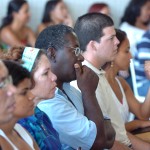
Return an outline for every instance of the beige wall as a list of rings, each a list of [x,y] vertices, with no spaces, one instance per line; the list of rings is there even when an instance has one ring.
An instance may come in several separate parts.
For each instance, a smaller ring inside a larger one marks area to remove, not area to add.
[[[91,5],[96,2],[104,2],[108,4],[110,6],[111,10],[111,14],[113,19],[115,23],[115,26],[118,27],[120,19],[123,13],[125,8],[129,2],[131,0],[64,0],[67,5],[69,8],[71,14],[74,20],[76,20],[78,16],[79,16],[86,13]],[[26,0],[29,2],[31,14],[32,14],[31,21],[30,19],[29,25],[35,32],[36,30],[36,29],[41,20],[43,13],[44,7],[47,0]],[[1,25],[1,20],[5,15],[7,11],[7,5],[10,0],[0,0],[0,23]]]

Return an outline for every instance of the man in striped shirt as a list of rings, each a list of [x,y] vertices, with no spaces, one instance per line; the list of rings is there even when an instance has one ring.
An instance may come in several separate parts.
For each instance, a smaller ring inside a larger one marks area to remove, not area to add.
[[[148,30],[143,36],[141,40],[137,45],[137,52],[134,63],[135,67],[136,77],[137,82],[138,92],[140,96],[146,96],[147,93],[150,86],[150,81],[147,77],[145,73],[144,67],[145,61],[150,61],[150,30]]]

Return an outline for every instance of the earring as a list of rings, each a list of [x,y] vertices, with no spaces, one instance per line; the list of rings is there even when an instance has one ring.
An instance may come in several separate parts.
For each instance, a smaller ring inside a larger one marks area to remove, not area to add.
[[[53,62],[56,63],[55,55],[53,55],[52,58]]]
[[[114,66],[114,62],[112,60],[111,65],[112,69]]]

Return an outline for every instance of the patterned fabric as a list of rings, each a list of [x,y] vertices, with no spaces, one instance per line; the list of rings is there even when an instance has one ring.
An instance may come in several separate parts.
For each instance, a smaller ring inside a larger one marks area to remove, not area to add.
[[[42,111],[37,107],[36,106],[34,116],[30,116],[30,117],[19,120],[19,122],[24,128],[28,130],[28,131],[33,137],[39,146],[41,150],[60,150],[61,148],[61,144],[59,138],[59,136],[55,129],[53,127],[51,122],[45,113]]]
[[[136,76],[137,84],[138,88],[142,87],[142,89],[144,85],[148,84],[147,89],[144,89],[145,92],[144,92],[142,96],[145,96],[146,92],[147,94],[148,88],[150,86],[150,82],[146,77],[144,69],[144,64],[146,60],[150,60],[150,30],[146,32],[143,36],[141,40],[137,45],[137,53],[134,61]]]
[[[133,57],[134,58],[136,54],[137,50],[136,46],[139,41],[140,41],[142,37],[145,32],[145,30],[138,28],[135,26],[133,26],[126,22],[123,22],[120,27],[121,30],[125,31],[129,40],[130,44],[130,51]]]

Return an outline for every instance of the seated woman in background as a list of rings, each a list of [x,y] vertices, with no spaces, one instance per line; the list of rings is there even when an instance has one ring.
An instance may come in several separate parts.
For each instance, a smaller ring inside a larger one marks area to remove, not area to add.
[[[56,77],[51,71],[51,66],[47,57],[42,50],[41,50],[34,48],[29,47],[23,48],[18,48],[20,47],[16,48],[12,48],[5,56],[6,59],[14,60],[18,62],[23,61],[23,66],[29,70],[31,72],[32,76],[33,85],[31,89],[31,91],[36,97],[34,100],[35,106],[34,113],[35,114],[30,117],[19,120],[19,123],[28,130],[31,135],[33,136],[40,148],[42,150],[50,149],[59,150],[61,149],[61,145],[58,134],[53,127],[51,122],[45,113],[39,109],[36,105],[41,101],[45,99],[49,99],[54,97],[56,86]]]
[[[118,71],[120,70],[124,70],[128,69],[130,62],[131,57],[132,58],[130,51],[129,53],[130,44],[129,46],[129,41],[126,35],[126,33],[120,30],[116,30],[116,36],[120,42],[120,43],[118,46],[118,53],[114,61],[104,67],[106,72],[106,75],[107,79],[111,86],[116,96],[116,103],[120,112],[121,115],[124,121],[127,131],[132,131],[138,128],[150,127],[150,121],[148,121],[148,120],[150,116],[150,89],[144,102],[142,103],[139,102],[135,97],[130,87],[125,80],[121,77],[117,76]],[[131,112],[140,120],[134,120],[130,122],[128,122],[129,112]]]
[[[15,108],[12,119],[8,122],[3,124],[0,124],[0,145],[2,149],[6,150],[19,150],[23,149],[28,150],[37,150],[39,149],[37,145],[26,130],[18,124],[17,123],[17,122],[19,119],[30,115],[33,114],[34,106],[33,98],[34,98],[33,94],[29,91],[32,85],[31,82],[30,74],[26,69],[15,63],[10,61],[4,61],[4,63],[6,66],[8,70],[10,75],[11,75],[13,80],[13,84],[16,86],[17,90],[16,94],[14,96],[16,102],[15,107]]]
[[[130,43],[130,51],[134,59],[137,51],[137,47],[136,46],[138,42],[140,42],[141,39],[143,35],[149,27],[150,19],[150,0],[130,0],[128,5],[121,20],[120,29],[126,32],[127,35]],[[129,84],[132,89],[133,89],[132,80],[129,69],[125,71],[119,71],[119,75],[125,78],[126,80]]]
[[[44,14],[43,17],[42,22],[39,26],[38,29],[38,34],[44,29],[49,26],[51,25],[62,24],[67,25],[71,27],[73,27],[73,21],[64,2],[62,1],[64,0],[51,0],[46,3]]]
[[[28,23],[30,16],[29,11],[29,7],[28,3],[24,0],[11,0],[8,5],[7,16],[3,19],[0,34],[0,38],[4,49],[8,49],[9,47],[16,46],[23,46],[27,45],[34,46],[35,40],[35,36],[32,30],[28,27],[25,25]]]
[[[110,15],[110,10],[109,6],[105,3],[96,3],[94,4],[90,7],[88,12],[91,13],[95,12],[99,12],[103,14]]]
[[[15,102],[14,95],[16,91],[16,88],[12,85],[12,81],[11,76],[10,76],[6,67],[3,63],[4,62],[0,61],[0,124],[2,124],[8,122],[13,116],[13,112],[15,108]]]
[[[136,45],[141,39],[143,35],[149,27],[150,21],[150,0],[131,0],[128,5],[121,20],[120,29],[126,32],[127,35],[129,39],[131,51],[131,53],[134,59],[137,49]]]

